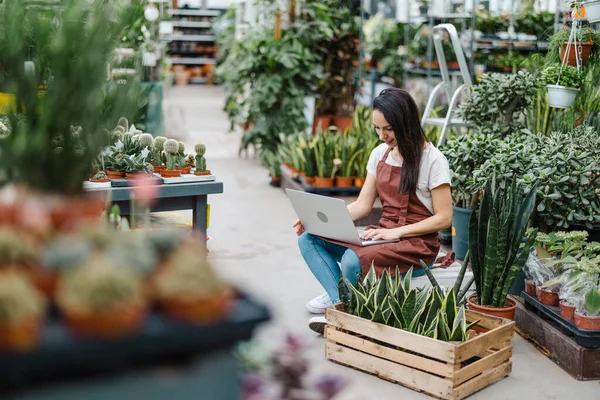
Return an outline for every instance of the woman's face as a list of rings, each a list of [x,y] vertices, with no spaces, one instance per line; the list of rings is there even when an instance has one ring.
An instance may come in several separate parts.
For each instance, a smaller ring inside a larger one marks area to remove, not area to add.
[[[372,114],[373,123],[376,131],[380,140],[384,141],[388,146],[392,148],[396,146],[396,139],[395,134],[390,124],[386,120],[383,114],[380,110],[375,109]]]

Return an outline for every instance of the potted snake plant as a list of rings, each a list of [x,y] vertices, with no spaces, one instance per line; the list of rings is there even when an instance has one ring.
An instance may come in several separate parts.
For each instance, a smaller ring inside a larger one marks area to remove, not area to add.
[[[321,187],[330,187],[334,186],[334,173],[335,145],[336,143],[334,134],[330,130],[322,131],[319,130],[316,137],[315,147],[314,148],[317,165],[317,176],[315,176],[314,186]]]

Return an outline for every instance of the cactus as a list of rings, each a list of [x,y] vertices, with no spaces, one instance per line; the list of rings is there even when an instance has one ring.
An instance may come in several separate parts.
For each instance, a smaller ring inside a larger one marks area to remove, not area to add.
[[[35,265],[38,260],[38,254],[33,240],[28,236],[23,235],[13,229],[6,227],[0,227],[0,266],[6,267],[13,266],[22,266]]]
[[[93,177],[94,180],[104,180],[109,179],[104,171],[98,171]]]
[[[178,154],[179,146],[177,141],[170,139],[164,142],[164,150],[166,154],[166,162],[167,170],[171,171],[175,171],[176,169],[178,158]]]
[[[206,160],[204,157],[204,155],[206,151],[206,146],[202,143],[197,143],[195,146],[195,151],[197,154],[195,158],[196,158],[196,171],[199,172],[205,172],[206,170]]]
[[[186,167],[190,167],[191,168],[195,167],[195,160],[194,156],[190,154],[190,155],[187,156],[185,162]]]
[[[158,136],[154,139],[154,143],[152,149],[152,158],[154,165],[154,166],[159,167],[163,165],[162,154],[164,146],[164,142],[168,139],[162,136]]]
[[[121,117],[118,121],[116,129],[117,128],[122,128],[123,132],[124,132],[128,131],[129,127],[129,124],[127,118],[123,117]]]
[[[153,147],[154,139],[152,135],[148,133],[144,133],[139,136],[139,142],[142,148],[148,147],[148,149],[152,149]]]
[[[94,314],[121,310],[125,306],[143,304],[141,276],[131,269],[121,265],[117,267],[110,259],[103,255],[95,255],[84,264],[64,276],[61,282],[57,296],[58,303],[63,310],[75,309],[81,312]]]
[[[24,276],[19,273],[7,271],[3,273],[0,283],[0,326],[5,327],[15,325],[20,323],[42,318],[46,302],[40,294]]]
[[[177,161],[179,168],[185,168],[186,166],[185,160],[186,156],[185,151],[185,145],[182,141],[178,141],[178,159]]]

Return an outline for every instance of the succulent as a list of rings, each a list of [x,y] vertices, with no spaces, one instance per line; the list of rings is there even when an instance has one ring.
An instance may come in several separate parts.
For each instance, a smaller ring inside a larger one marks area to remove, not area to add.
[[[31,239],[23,234],[6,226],[0,228],[0,267],[24,265],[29,265],[36,262],[38,257],[37,254],[36,247]]]
[[[152,149],[153,147],[154,139],[152,135],[148,133],[144,133],[139,136],[139,142],[141,147],[144,148]]]
[[[181,300],[192,300],[214,295],[216,293],[220,293],[227,288],[226,284],[221,280],[207,261],[205,257],[199,256],[197,246],[197,244],[189,241],[181,244],[177,251],[173,252],[168,261],[168,265],[165,269],[159,276],[156,282],[156,287],[159,297],[164,298],[173,298]]]
[[[132,138],[132,141],[139,142],[139,140],[140,134],[136,133],[135,132],[131,138]]]
[[[122,128],[123,132],[124,133],[128,131],[129,129],[129,124],[127,118],[123,117],[121,117],[118,121],[116,129],[118,128]]]
[[[196,162],[196,171],[201,172],[205,172],[206,170],[206,160],[204,157],[204,155],[206,151],[206,146],[202,143],[197,143],[195,146],[196,158],[195,156]]]
[[[146,161],[146,156],[142,153],[136,156],[127,156],[123,157],[124,163],[125,161],[126,167],[125,172],[130,173],[152,173],[154,170],[151,164]]]
[[[157,136],[154,140],[154,142],[152,148],[152,158],[154,165],[155,166],[159,167],[163,165],[162,157],[163,147],[164,149],[164,144],[166,141],[168,139],[162,136]]]
[[[123,135],[124,142],[125,144],[125,140],[131,140],[129,141],[133,140],[133,135],[134,137],[133,133],[126,131]]]
[[[29,281],[22,275],[16,272],[4,273],[0,281],[0,326],[8,326],[32,319],[38,319],[42,317],[46,302],[44,299]]]
[[[93,177],[94,180],[104,180],[108,179],[108,178],[107,174],[103,171],[98,171]]]
[[[195,167],[195,157],[192,155],[190,154],[186,156],[185,162],[185,166],[188,167],[192,168]]]
[[[174,139],[170,139],[164,142],[164,150],[166,154],[166,162],[167,170],[171,171],[175,171],[177,166],[178,157],[178,153],[179,147],[177,141],[173,140]]]
[[[185,151],[185,145],[182,141],[178,141],[178,159],[177,161],[179,168],[184,168],[186,165],[185,160],[186,156]]]
[[[103,255],[99,254],[90,259],[86,263],[64,275],[60,282],[57,297],[58,302],[62,308],[92,314],[116,311],[124,307],[132,305],[143,304],[142,287],[141,277],[127,266],[121,265],[116,266],[110,259]]]

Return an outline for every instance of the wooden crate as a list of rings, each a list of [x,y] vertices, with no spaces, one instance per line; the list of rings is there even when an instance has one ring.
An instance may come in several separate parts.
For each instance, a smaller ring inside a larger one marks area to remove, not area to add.
[[[511,340],[514,335],[514,322],[467,310],[467,318],[469,322],[479,320],[478,326],[485,331],[462,343],[448,343],[366,320],[343,312],[340,304],[326,310],[327,327],[324,334],[328,340],[325,347],[326,357],[334,362],[361,370],[417,391],[426,393],[437,398],[451,400],[462,399],[510,374],[512,367],[512,349]]]

